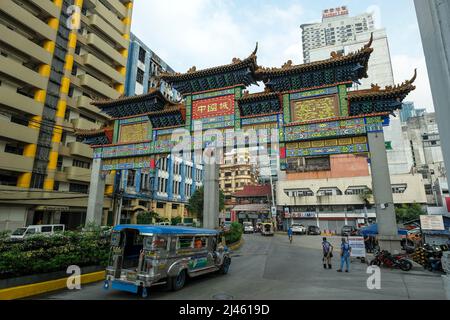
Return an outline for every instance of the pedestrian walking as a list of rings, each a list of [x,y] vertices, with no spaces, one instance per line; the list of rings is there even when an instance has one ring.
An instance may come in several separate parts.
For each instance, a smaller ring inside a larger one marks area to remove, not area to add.
[[[336,271],[341,272],[343,271],[344,264],[345,262],[346,268],[345,272],[349,272],[350,266],[350,262],[351,248],[346,239],[347,238],[342,238],[341,249],[341,260],[340,269]]]
[[[290,243],[292,243],[293,237],[293,233],[292,228],[293,227],[289,226],[288,231],[288,236]]]
[[[333,252],[333,247],[330,242],[328,242],[326,237],[324,237],[323,240],[322,244],[323,252],[323,266],[325,270],[327,267],[327,265],[329,269],[332,269],[331,260],[332,256],[333,258],[332,250]]]

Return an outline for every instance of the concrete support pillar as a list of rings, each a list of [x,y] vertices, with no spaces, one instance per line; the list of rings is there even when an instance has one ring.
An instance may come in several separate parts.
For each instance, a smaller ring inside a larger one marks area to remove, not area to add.
[[[203,228],[215,229],[219,227],[219,165],[214,162],[213,164],[205,164],[204,167],[205,172],[204,189],[204,198],[203,221]]]
[[[400,251],[400,238],[398,235],[398,229],[396,221],[395,209],[393,199],[391,183],[389,172],[387,156],[385,146],[384,133],[382,131],[368,133],[368,139],[370,152],[371,164],[372,186],[377,218],[378,230],[378,237],[380,248],[392,252]]]
[[[105,179],[101,173],[101,159],[97,158],[98,159],[93,159],[91,174],[90,187],[87,212],[86,224],[91,223],[95,223],[95,225],[101,225],[102,221],[103,206],[104,202]]]

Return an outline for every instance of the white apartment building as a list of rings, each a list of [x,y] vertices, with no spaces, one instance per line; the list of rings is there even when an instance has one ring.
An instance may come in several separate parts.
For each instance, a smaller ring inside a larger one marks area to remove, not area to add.
[[[385,29],[375,29],[373,13],[365,13],[355,16],[350,16],[347,7],[323,10],[322,22],[318,23],[302,25],[303,52],[305,63],[328,59],[333,51],[345,55],[357,51],[369,42],[371,36],[373,33],[373,41],[372,46],[374,50],[369,61],[368,70],[368,78],[360,80],[360,84],[355,84],[355,89],[370,89],[372,84],[376,84],[382,87],[395,85],[387,34]],[[399,111],[396,116],[391,118],[391,125],[385,128],[385,138],[387,145],[388,162],[391,174],[403,174],[411,172],[413,164],[408,142],[402,134],[402,129]]]

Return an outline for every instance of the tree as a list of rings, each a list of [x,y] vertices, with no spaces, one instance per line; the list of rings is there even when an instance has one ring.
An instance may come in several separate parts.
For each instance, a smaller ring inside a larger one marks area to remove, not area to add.
[[[171,225],[175,226],[179,224],[180,223],[182,223],[182,217],[179,216],[171,218]]]
[[[419,219],[420,215],[425,215],[426,213],[419,204],[415,203],[411,205],[409,205],[403,204],[402,206],[395,209],[397,221],[397,223],[402,223],[417,219]]]
[[[364,204],[365,207],[367,208],[371,208],[372,206],[370,202],[371,198],[372,200],[373,195],[372,191],[370,189],[365,189],[361,194],[360,192],[359,197]]]
[[[137,224],[142,225],[148,224],[152,224],[154,219],[158,223],[161,219],[157,213],[152,211],[148,212],[144,211],[146,212],[140,212],[137,217]]]
[[[189,212],[198,217],[203,217],[203,212],[204,202],[203,204],[204,196],[204,188],[203,186],[201,187],[195,191],[191,198],[190,198],[188,203],[187,208]],[[223,190],[219,190],[219,211],[223,210],[225,206],[225,197],[222,191]]]

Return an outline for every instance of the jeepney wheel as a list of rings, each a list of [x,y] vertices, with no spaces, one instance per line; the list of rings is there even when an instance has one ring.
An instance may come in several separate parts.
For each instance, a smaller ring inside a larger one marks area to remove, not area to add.
[[[186,272],[187,271],[183,270],[175,277],[171,277],[170,280],[170,284],[171,288],[173,291],[177,291],[183,288],[185,284],[186,280]]]
[[[222,274],[226,274],[228,273],[231,262],[231,259],[227,257],[228,258],[225,258],[223,263],[219,270],[220,273]]]

